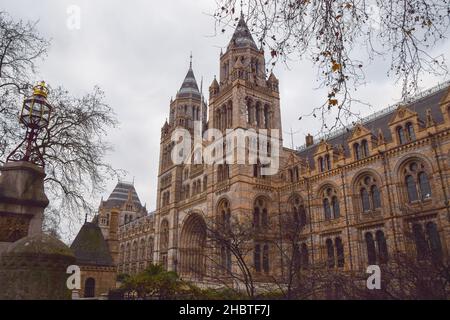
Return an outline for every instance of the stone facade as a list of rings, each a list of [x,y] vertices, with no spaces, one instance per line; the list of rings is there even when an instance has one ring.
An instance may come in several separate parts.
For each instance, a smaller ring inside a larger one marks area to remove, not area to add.
[[[337,132],[315,143],[312,136],[306,136],[306,146],[296,150],[281,147],[277,150],[271,149],[272,154],[280,154],[280,168],[275,175],[267,176],[261,175],[261,165],[194,164],[176,165],[171,162],[171,153],[175,145],[171,134],[177,129],[182,128],[193,134],[196,120],[200,123],[200,133],[210,129],[279,129],[280,135],[276,138],[283,146],[278,81],[274,74],[267,75],[265,69],[264,52],[257,48],[242,17],[226,52],[220,55],[220,77],[211,84],[208,109],[197,85],[191,65],[181,88],[170,104],[170,118],[162,127],[161,136],[157,204],[156,211],[150,215],[145,214],[119,228],[118,271],[126,273],[136,273],[150,263],[160,263],[168,269],[177,271],[182,277],[202,281],[215,270],[204,257],[217,252],[218,248],[206,248],[207,237],[206,222],[222,215],[249,218],[263,230],[248,257],[257,280],[267,281],[269,275],[279,275],[279,258],[269,235],[278,227],[276,220],[282,214],[295,214],[302,225],[300,240],[298,244],[303,263],[323,263],[334,269],[350,271],[362,270],[369,264],[385,263],[394,252],[408,252],[419,257],[427,251],[448,260],[450,241],[450,85],[435,88],[402,105],[389,108],[365,119],[350,130]],[[195,159],[197,144],[192,140],[194,147],[190,150]],[[235,261],[228,261],[232,269]],[[225,254],[225,260],[233,258]]]

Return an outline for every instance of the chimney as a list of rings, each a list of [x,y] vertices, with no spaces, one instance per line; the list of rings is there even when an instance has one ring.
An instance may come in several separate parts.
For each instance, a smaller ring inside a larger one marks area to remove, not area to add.
[[[314,139],[312,135],[310,134],[309,133],[306,137],[306,146],[309,147],[313,145],[314,143]]]

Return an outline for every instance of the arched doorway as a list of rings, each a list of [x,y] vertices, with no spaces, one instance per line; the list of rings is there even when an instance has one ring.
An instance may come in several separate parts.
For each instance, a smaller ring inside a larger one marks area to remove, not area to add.
[[[85,284],[84,297],[87,298],[91,298],[95,297],[95,279],[93,278],[88,278],[85,280]]]
[[[205,273],[205,258],[204,253],[206,242],[206,225],[204,219],[199,214],[193,213],[187,219],[184,224],[181,232],[180,259],[180,273],[183,277],[196,279],[198,280],[202,278]]]

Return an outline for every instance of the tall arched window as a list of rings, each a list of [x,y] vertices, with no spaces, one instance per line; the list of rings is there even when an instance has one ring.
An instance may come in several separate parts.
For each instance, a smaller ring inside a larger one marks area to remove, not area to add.
[[[440,261],[442,257],[442,247],[439,234],[437,228],[436,224],[433,222],[429,222],[426,224],[426,228],[427,236],[429,241],[429,245],[431,252],[431,257],[436,261]]]
[[[403,173],[405,177],[405,185],[407,190],[408,198],[409,202],[420,200],[425,200],[431,198],[432,192],[428,176],[425,169],[425,165],[421,162],[417,161],[414,161],[405,166]]]
[[[368,264],[371,265],[375,265],[377,261],[376,260],[376,251],[375,244],[372,233],[371,232],[367,232],[365,235],[365,237],[367,252]]]
[[[261,248],[260,244],[256,244],[254,250],[254,267],[256,272],[260,272],[261,270]]]
[[[408,136],[408,140],[410,141],[414,141],[416,139],[413,125],[412,123],[408,122],[405,127],[406,129],[407,134]]]
[[[396,130],[399,143],[400,144],[404,144],[406,143],[406,139],[404,131],[402,127],[397,127],[397,129]]]
[[[264,198],[260,197],[261,198],[256,199],[254,205],[254,224],[256,228],[260,227],[267,228],[269,225],[269,218],[268,213],[267,202]]]
[[[380,230],[379,229],[376,233],[376,238],[378,249],[378,255],[379,259],[378,259],[380,264],[383,264],[387,262],[388,260],[388,250],[386,240],[384,234],[384,232]]]
[[[376,209],[381,208],[381,200],[379,190],[377,185],[377,181],[372,175],[367,175],[360,179],[357,185],[360,189],[359,189],[361,201],[361,207],[363,212],[368,212]]]
[[[327,264],[328,268],[334,268],[335,264],[334,249],[333,243],[331,239],[327,239],[326,241],[327,257]]]
[[[341,238],[337,237],[335,240],[336,251],[337,255],[337,266],[340,267],[344,267],[345,261],[344,253],[344,249],[343,244]]]
[[[356,160],[360,160],[361,158],[361,152],[360,145],[357,143],[356,142],[353,146],[354,156]]]
[[[268,244],[265,244],[263,247],[263,270],[266,274],[267,273],[270,271],[269,254],[269,248]]]
[[[336,190],[333,188],[329,187],[327,188],[326,188],[323,194],[323,201],[324,215],[326,220],[333,218],[335,219],[340,217],[340,213],[339,201]]]

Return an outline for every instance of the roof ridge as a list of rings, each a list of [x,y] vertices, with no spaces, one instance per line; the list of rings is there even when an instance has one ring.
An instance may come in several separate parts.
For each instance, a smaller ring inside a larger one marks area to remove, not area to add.
[[[359,124],[365,125],[391,113],[401,106],[404,105],[408,106],[427,98],[439,92],[440,91],[450,87],[450,80],[437,84],[437,85],[419,92],[415,95],[405,100],[398,102],[380,110],[366,116],[362,118],[353,125],[346,127],[341,128],[329,133],[320,135],[317,138],[317,142],[312,145],[308,146],[305,144],[295,149],[298,152],[306,150],[316,146],[323,140],[327,141],[337,137],[342,134],[344,134],[349,130]]]

